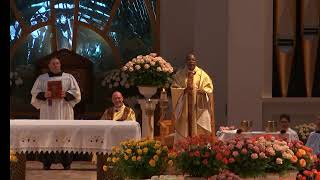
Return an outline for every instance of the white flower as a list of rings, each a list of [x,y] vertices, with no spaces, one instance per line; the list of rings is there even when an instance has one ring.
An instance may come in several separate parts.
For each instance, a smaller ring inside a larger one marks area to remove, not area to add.
[[[155,61],[159,61],[160,62],[162,60],[164,60],[160,57],[155,57],[154,59]]]
[[[149,69],[150,65],[149,64],[145,64],[144,67],[145,69]]]
[[[157,71],[160,72],[162,71],[161,67],[157,67]]]
[[[163,67],[163,72],[168,72],[169,70],[170,69],[164,68]]]
[[[130,73],[131,72],[134,70],[131,66],[129,69]]]
[[[133,58],[132,61],[132,63],[137,63],[137,59],[135,58]]]
[[[149,55],[153,57],[156,57],[158,55],[155,53],[150,53]]]
[[[281,158],[277,158],[276,160],[276,164],[283,164],[283,160]]]
[[[142,55],[138,55],[137,58],[138,59],[140,59],[144,57]]]
[[[122,71],[127,71],[128,67],[127,66],[123,66],[122,69]]]
[[[151,66],[155,66],[156,62],[155,61],[151,61],[150,64]]]
[[[137,70],[141,69],[141,66],[140,65],[136,65],[135,68]]]
[[[114,87],[118,87],[119,85],[118,81],[117,83],[116,81],[113,85]]]
[[[110,83],[111,82],[110,78],[105,81],[108,83]]]
[[[109,88],[111,89],[113,87],[112,84],[109,84]]]
[[[122,86],[124,86],[125,82],[123,81],[121,81],[120,84]]]

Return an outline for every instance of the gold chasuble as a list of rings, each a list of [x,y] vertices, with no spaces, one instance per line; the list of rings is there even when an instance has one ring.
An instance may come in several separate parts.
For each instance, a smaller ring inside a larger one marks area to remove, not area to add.
[[[174,114],[175,122],[175,142],[183,138],[190,136],[195,136],[201,134],[210,134],[214,135],[215,129],[214,130],[213,92],[213,84],[211,79],[205,71],[200,68],[196,66],[193,71],[189,71],[186,67],[176,73],[171,89],[172,97],[172,102]],[[185,93],[185,89],[190,86],[192,86],[193,91],[189,93]]]
[[[106,109],[102,117],[101,116],[101,120],[112,120],[117,121],[132,120],[136,120],[134,111],[131,108],[127,107],[123,104],[120,108],[116,109],[118,108],[113,107]]]

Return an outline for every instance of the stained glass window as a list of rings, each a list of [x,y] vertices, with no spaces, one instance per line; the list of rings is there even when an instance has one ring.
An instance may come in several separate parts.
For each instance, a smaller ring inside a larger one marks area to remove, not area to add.
[[[135,56],[148,53],[152,51],[153,37],[152,39],[151,25],[147,10],[143,0],[133,0],[129,1],[125,0],[121,0],[121,3],[119,8],[116,12],[114,19],[113,18],[112,23],[109,33],[108,31],[108,36],[112,39],[114,43],[120,50],[121,55],[121,59],[125,62]]]
[[[96,72],[100,72],[105,71],[108,69],[116,68],[115,64],[115,60],[113,56],[112,51],[109,44],[99,35],[91,29],[81,26],[78,27],[78,32],[77,36],[78,42],[76,48],[76,53],[88,58],[89,59],[94,63],[94,71]]]
[[[52,52],[51,45],[51,39],[50,41],[51,35],[51,27],[49,26],[45,26],[43,27],[38,29],[29,34],[26,39],[18,48],[13,58],[15,62],[16,65],[23,65],[32,64],[38,59],[51,53]]]
[[[10,12],[10,45],[12,45],[15,41],[16,40],[21,36],[21,28],[19,23],[14,17],[11,11]]]
[[[19,11],[22,12],[23,17],[29,25],[35,25],[41,22],[47,22],[50,16],[50,1],[40,0],[35,1],[25,0],[16,0],[16,6]]]
[[[57,40],[58,42],[57,46],[58,50],[64,48],[68,49],[72,49],[72,41],[73,31],[74,11],[74,1],[72,0],[56,0],[55,3],[54,7],[56,15],[56,22]]]
[[[114,0],[99,0],[101,1],[93,0],[80,0],[79,3],[79,9],[78,20],[82,22],[96,26],[98,29],[103,30],[104,26],[107,22],[109,19],[111,10],[114,3]]]

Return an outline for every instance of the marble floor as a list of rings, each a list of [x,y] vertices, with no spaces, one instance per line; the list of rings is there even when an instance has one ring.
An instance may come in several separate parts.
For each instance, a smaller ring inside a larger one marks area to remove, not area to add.
[[[96,180],[96,166],[90,162],[84,161],[74,161],[71,165],[71,169],[69,170],[63,170],[63,166],[60,164],[54,164],[52,165],[50,170],[43,170],[42,167],[42,163],[41,163],[37,161],[27,161],[26,168],[26,180]]]

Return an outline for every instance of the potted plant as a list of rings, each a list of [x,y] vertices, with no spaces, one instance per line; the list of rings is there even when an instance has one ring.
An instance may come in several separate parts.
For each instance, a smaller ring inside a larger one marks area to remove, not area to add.
[[[268,163],[268,158],[266,152],[266,140],[263,138],[258,139],[250,138],[245,138],[243,139],[237,138],[227,142],[227,147],[230,152],[228,159],[229,162],[228,167],[231,171],[237,174],[242,178],[249,178],[254,177],[265,176],[265,171],[267,167]]]
[[[312,149],[308,147],[303,145],[303,142],[299,141],[295,141],[291,143],[290,146],[294,153],[294,156],[292,160],[293,164],[293,165],[298,171],[302,171],[306,169],[311,169],[314,164],[317,160],[317,155],[316,155],[312,153]]]
[[[177,153],[177,157],[175,159],[175,165],[176,169],[184,174],[189,175],[184,179],[205,179],[209,177],[220,173],[221,170],[225,168],[228,161],[225,157],[224,149],[225,149],[222,141],[213,141],[211,137],[202,135],[201,136],[189,137],[185,140],[181,141],[175,145],[175,149]]]
[[[132,140],[121,142],[119,147],[113,147],[112,152],[107,158],[107,162],[104,167],[104,171],[108,172],[108,170],[114,170],[116,174],[122,175],[122,178],[135,179],[143,179],[150,178],[155,175],[160,175],[165,171],[168,166],[172,166],[172,161],[168,155],[168,148],[160,143],[160,141],[151,140],[147,139],[143,139],[138,141]]]
[[[133,82],[133,85],[138,86],[140,93],[144,95],[148,99],[152,97],[156,92],[158,87],[164,87],[168,88],[172,82],[173,68],[170,63],[169,63],[161,57],[155,53],[151,53],[148,55],[140,55],[128,62],[122,67],[122,71],[129,75],[129,81]]]

